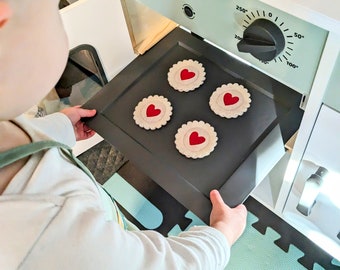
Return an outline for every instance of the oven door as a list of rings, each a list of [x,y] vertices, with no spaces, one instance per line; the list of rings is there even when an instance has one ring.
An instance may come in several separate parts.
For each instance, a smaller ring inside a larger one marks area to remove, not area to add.
[[[303,113],[299,108],[300,94],[249,66],[239,61],[222,51],[185,31],[180,28],[176,28],[145,54],[138,57],[113,79],[94,97],[84,107],[97,109],[98,113],[96,117],[88,121],[88,125],[98,132],[99,134],[125,154],[128,159],[181,203],[202,219],[208,223],[211,207],[208,193],[213,189],[218,189],[228,205],[234,206],[244,201],[251,192],[281,158],[284,153],[284,143],[297,131]],[[218,144],[209,156],[199,159],[189,159],[179,153],[175,146],[175,135],[182,124],[195,120],[201,120],[208,123],[214,127],[218,137]],[[243,116],[232,119],[223,118],[213,113],[209,106],[209,97],[220,85],[229,83],[236,83],[246,86],[251,96],[251,106]],[[172,104],[173,114],[167,125],[157,130],[144,130],[134,123],[133,113],[136,106],[142,99],[151,95],[160,95],[166,97]],[[206,80],[199,89],[186,93],[181,93],[172,89],[167,80],[167,74],[171,66],[184,59],[193,59],[203,64],[206,74]]]
[[[339,160],[340,146],[339,136],[340,132],[340,113],[324,105],[321,109],[296,176],[283,213],[285,220],[292,224],[296,228],[327,251],[336,258],[340,259],[340,164]]]

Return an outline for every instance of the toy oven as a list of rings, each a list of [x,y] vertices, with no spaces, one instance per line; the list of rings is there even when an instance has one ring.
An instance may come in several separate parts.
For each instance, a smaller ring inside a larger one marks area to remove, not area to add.
[[[208,221],[211,207],[209,197],[210,190],[215,189],[219,190],[227,204],[234,206],[244,201],[254,188],[258,185],[285,154],[284,145],[297,130],[303,114],[300,104],[311,83],[310,77],[303,81],[294,79],[316,68],[318,60],[311,60],[308,64],[300,62],[300,58],[290,56],[307,44],[321,53],[324,40],[310,45],[306,37],[303,41],[291,33],[295,30],[279,25],[289,21],[286,15],[262,5],[255,9],[248,20],[245,10],[248,4],[217,3],[213,11],[215,15],[213,21],[203,0],[189,3],[171,3],[161,6],[154,1],[142,1],[158,10],[182,25],[174,30],[143,55],[139,56],[116,76],[93,98],[84,106],[98,109],[98,115],[87,123],[100,134],[125,154],[127,158],[180,202],[205,221]],[[204,121],[213,126],[218,136],[218,144],[209,156],[199,159],[190,159],[179,153],[175,146],[175,134],[182,124],[192,120]],[[232,119],[221,118],[209,109],[209,98],[216,88],[227,83],[238,83],[247,88],[251,96],[251,105],[245,115]],[[165,127],[151,131],[140,128],[133,119],[133,112],[139,101],[151,95],[160,95],[165,97],[172,103],[173,115]],[[184,59],[198,60],[205,67],[206,79],[199,89],[186,93],[175,91],[168,83],[167,74],[171,66]],[[263,45],[261,40],[266,38],[269,30],[272,44]],[[252,37],[260,35],[260,44],[252,44]],[[321,30],[314,33],[310,38],[324,34]],[[300,22],[301,27],[306,27],[306,23]]]

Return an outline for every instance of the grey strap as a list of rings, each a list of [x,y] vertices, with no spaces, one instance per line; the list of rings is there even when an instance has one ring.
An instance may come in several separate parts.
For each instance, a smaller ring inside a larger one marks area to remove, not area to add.
[[[85,165],[73,154],[72,149],[68,146],[62,143],[56,141],[48,140],[49,141],[44,141],[32,142],[32,143],[16,147],[1,153],[0,154],[0,169],[16,161],[29,156],[38,152],[55,147],[60,149],[63,154],[72,162],[78,167],[84,171],[94,182],[95,178]]]
[[[4,152],[0,153],[0,168],[2,168],[16,161],[29,156],[43,150],[55,147],[60,148],[62,148],[70,150],[70,149],[71,148],[64,144],[54,141],[37,141],[39,142],[35,142],[28,144],[24,145],[13,148]]]

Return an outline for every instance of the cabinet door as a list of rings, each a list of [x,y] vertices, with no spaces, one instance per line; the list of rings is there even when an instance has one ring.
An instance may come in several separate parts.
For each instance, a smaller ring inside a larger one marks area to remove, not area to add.
[[[312,240],[321,246],[335,257],[339,258],[340,254],[340,241],[339,237],[340,227],[340,138],[340,113],[323,105],[321,109],[296,176],[283,213],[286,220]],[[310,211],[301,211],[301,209],[306,209]],[[304,208],[300,206],[304,204]]]

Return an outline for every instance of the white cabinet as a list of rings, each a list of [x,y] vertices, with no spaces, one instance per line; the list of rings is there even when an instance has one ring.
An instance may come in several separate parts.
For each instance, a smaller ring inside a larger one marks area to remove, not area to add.
[[[70,50],[81,44],[87,44],[91,45],[96,49],[108,80],[110,80],[130,62],[137,56],[134,53],[127,26],[125,20],[120,0],[79,0],[62,9],[60,12],[69,41]]]
[[[302,160],[295,178],[294,183],[283,212],[283,218],[309,238],[327,251],[336,258],[340,259],[340,241],[339,237],[340,229],[340,161],[340,141],[339,137],[340,131],[340,113],[323,104],[319,114]],[[314,175],[320,167],[327,168],[327,172],[319,179],[312,179]],[[302,213],[297,210],[297,206],[302,204],[310,210],[310,213]]]

